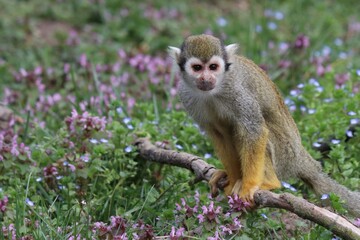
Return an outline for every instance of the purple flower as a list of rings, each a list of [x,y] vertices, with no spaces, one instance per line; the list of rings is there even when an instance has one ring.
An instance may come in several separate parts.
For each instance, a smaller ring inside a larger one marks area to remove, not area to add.
[[[194,197],[196,204],[197,206],[199,204],[200,200],[200,195],[198,191],[196,189]]]
[[[12,139],[11,149],[10,151],[13,156],[17,157],[19,154],[19,152],[17,148],[18,147],[17,140],[17,135],[14,135]]]
[[[123,49],[119,49],[118,52],[118,56],[122,59],[126,59],[127,58],[127,54],[126,53]]]
[[[231,209],[232,210],[237,212],[247,210],[245,209],[251,205],[249,203],[244,201],[236,194],[232,195],[234,196],[228,196],[228,202]]]
[[[73,164],[68,164],[69,169],[71,172],[75,172],[76,168]]]
[[[331,71],[332,69],[331,65],[327,65],[325,68],[322,64],[320,64],[316,66],[316,72],[318,76],[322,76],[326,73]]]
[[[204,215],[200,214],[196,217],[199,219],[199,223],[203,223],[205,220],[205,219]]]
[[[225,225],[220,226],[221,231],[221,235],[229,235],[235,233],[233,232],[238,232],[242,227],[242,226],[238,218],[236,216],[233,220],[233,222]]]
[[[6,207],[8,203],[8,197],[6,196],[4,196],[3,199],[0,200],[0,210],[3,214],[6,210]]]
[[[360,32],[360,22],[351,22],[350,24],[349,22],[348,30],[349,32],[353,34],[353,33],[357,33]]]
[[[7,236],[9,240],[10,239],[17,239],[16,236],[16,231],[15,226],[12,222],[8,227],[4,226],[2,228],[2,232],[3,236]]]
[[[182,239],[182,238],[184,235],[185,229],[182,227],[176,230],[175,229],[174,225],[173,227],[172,225],[172,229],[169,236],[170,238],[170,240],[175,240]]]
[[[95,222],[93,225],[93,232],[99,231],[97,232],[101,233],[99,234],[102,235],[108,232],[108,228],[106,224],[102,222]]]
[[[45,177],[56,176],[58,175],[58,172],[56,167],[52,165],[50,165],[48,166],[43,168],[43,173]]]
[[[234,226],[238,227],[239,228],[243,227],[242,226],[238,218],[234,218],[233,220]]]
[[[359,228],[360,228],[360,218],[356,218],[354,222],[354,225]]]
[[[129,97],[127,101],[128,109],[130,110],[134,107],[136,102],[135,98]]]
[[[80,39],[78,35],[77,31],[76,31],[72,29],[73,30],[70,30],[68,34],[68,38],[66,40],[66,44],[70,46],[75,46],[79,44],[80,43]]]
[[[71,66],[69,63],[65,63],[63,67],[63,72],[66,74],[70,72]]]
[[[309,47],[310,43],[310,41],[309,37],[308,37],[304,35],[299,35],[295,41],[294,46],[295,48],[300,49],[304,49],[308,47]]]
[[[220,227],[220,228],[222,232],[224,235],[231,234],[232,234],[232,230],[228,227],[223,225],[221,226]]]
[[[125,233],[125,230],[127,226],[127,222],[126,219],[125,219],[120,216],[111,216],[110,218],[110,222],[111,222],[109,227],[110,229],[118,231],[119,234]]]
[[[207,221],[210,222],[214,222],[219,223],[218,216],[220,213],[221,215],[221,207],[219,206],[215,208],[214,207],[214,203],[212,200],[209,205],[210,206],[205,206],[205,205],[201,207],[203,213],[198,215],[199,222]]]
[[[81,54],[80,59],[79,57],[79,62],[80,66],[84,67],[84,68],[89,66],[89,63],[88,63],[86,54]]]
[[[181,212],[183,212],[188,218],[194,216],[194,214],[198,212],[198,205],[196,204],[193,208],[189,206],[186,202],[184,198],[181,198],[181,206],[180,204],[176,204],[176,211]]]
[[[290,67],[292,63],[290,62],[292,61],[286,60],[281,60],[278,64],[279,68],[285,69]]]
[[[215,233],[214,237],[208,237],[207,240],[221,240],[220,235],[219,237],[219,232],[217,231],[215,231]]]
[[[67,126],[68,130],[70,134],[76,136],[74,135],[80,134],[84,136],[85,137],[89,138],[92,132],[102,131],[104,130],[106,125],[106,121],[105,117],[99,118],[101,117],[94,116],[90,116],[88,112],[84,112],[80,115],[74,108],[72,111],[72,116],[65,119],[65,122]]]
[[[136,234],[137,239],[154,239],[154,231],[151,225],[147,224],[143,224],[145,223],[141,220],[140,220],[132,226],[132,229],[135,231],[137,231]]]
[[[112,238],[115,240],[128,240],[126,233],[124,233],[122,234],[116,235]]]
[[[349,80],[350,76],[350,74],[348,73],[344,73],[342,74],[336,74],[335,77],[336,84],[339,86],[341,86],[346,82]]]

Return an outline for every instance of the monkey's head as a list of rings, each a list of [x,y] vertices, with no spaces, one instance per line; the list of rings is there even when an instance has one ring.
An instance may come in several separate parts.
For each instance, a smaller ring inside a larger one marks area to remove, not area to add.
[[[189,87],[203,91],[210,91],[216,88],[221,82],[226,72],[231,64],[228,60],[236,51],[238,45],[234,44],[224,46],[220,39],[212,36],[202,34],[204,35],[195,35],[186,38],[180,49],[175,47],[169,47],[169,54],[177,63],[180,69],[182,78]]]

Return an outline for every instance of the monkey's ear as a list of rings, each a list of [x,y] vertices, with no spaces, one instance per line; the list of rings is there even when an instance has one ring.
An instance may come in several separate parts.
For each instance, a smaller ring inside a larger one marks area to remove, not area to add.
[[[225,48],[225,52],[226,51],[228,56],[230,57],[234,55],[236,55],[238,48],[239,47],[238,44],[229,44],[231,45],[227,45]]]
[[[168,49],[169,56],[172,58],[178,63],[179,61],[181,51],[180,49],[175,47],[169,46]]]

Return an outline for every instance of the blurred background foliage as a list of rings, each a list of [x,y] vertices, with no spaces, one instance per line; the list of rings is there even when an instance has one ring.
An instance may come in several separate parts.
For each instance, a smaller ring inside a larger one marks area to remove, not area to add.
[[[226,44],[239,43],[241,54],[251,59],[265,70],[280,89],[298,125],[304,144],[314,157],[322,163],[325,171],[338,181],[352,189],[359,190],[360,154],[360,141],[358,131],[360,108],[360,16],[360,4],[356,1],[246,1],[184,1],[52,0],[0,0],[0,101],[15,113],[1,129],[0,194],[0,220],[3,228],[2,239],[12,236],[39,239],[68,239],[80,235],[86,239],[127,234],[135,239],[135,233],[149,239],[153,236],[171,236],[172,226],[178,230],[184,227],[185,234],[201,239],[219,234],[221,238],[258,239],[273,238],[332,239],[331,233],[318,226],[299,220],[289,225],[281,223],[294,217],[271,209],[254,212],[241,219],[242,229],[229,234],[220,229],[221,224],[201,224],[195,215],[185,217],[173,212],[182,197],[190,204],[200,204],[193,198],[196,188],[200,193],[201,205],[209,207],[208,189],[205,183],[188,185],[193,176],[185,170],[152,163],[139,159],[132,143],[137,136],[150,136],[152,140],[203,157],[216,166],[221,167],[207,138],[183,111],[176,95],[179,78],[166,52],[167,46],[179,46],[185,37],[194,34],[206,33],[221,37]],[[298,194],[317,202],[321,201],[298,181],[290,180]],[[101,233],[99,222],[106,224],[106,233]],[[225,209],[226,199],[216,202]],[[140,220],[148,226],[130,224]],[[284,187],[281,191],[293,191]]]

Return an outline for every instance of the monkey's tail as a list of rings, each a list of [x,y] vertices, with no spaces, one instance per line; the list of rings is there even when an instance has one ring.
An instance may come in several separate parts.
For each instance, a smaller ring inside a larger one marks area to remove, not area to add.
[[[321,168],[318,163],[308,154],[307,164],[303,164],[304,168],[301,168],[301,171],[299,173],[299,177],[308,185],[313,188],[314,191],[319,195],[333,193],[340,197],[344,202],[344,206],[350,213],[356,217],[360,217],[360,192],[352,191],[340,184],[335,181],[322,172]],[[309,167],[309,164],[314,165]]]

